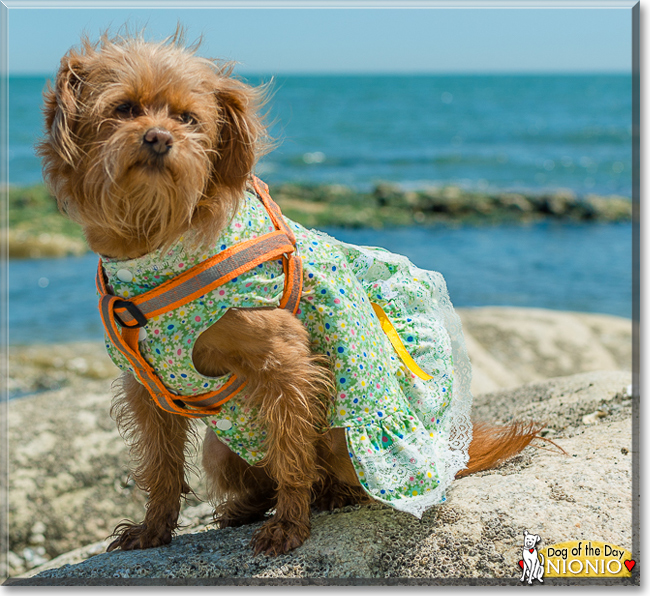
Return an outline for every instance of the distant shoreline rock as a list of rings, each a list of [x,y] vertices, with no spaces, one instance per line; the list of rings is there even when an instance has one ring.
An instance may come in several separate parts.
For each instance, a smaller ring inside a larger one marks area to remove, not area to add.
[[[401,226],[468,225],[478,226],[511,223],[529,224],[543,221],[583,223],[630,221],[632,216],[632,201],[626,197],[588,195],[580,197],[567,190],[531,192],[468,191],[456,186],[429,187],[416,190],[406,190],[393,183],[378,183],[371,189],[363,192],[343,185],[304,184],[280,184],[269,187],[271,194],[287,216],[308,227],[380,228]],[[29,187],[9,187],[9,231],[6,237],[10,258],[44,258],[83,254],[89,251],[78,225],[65,218],[58,212],[55,201],[42,184]]]
[[[52,234],[44,232],[37,234],[24,231],[8,230],[0,233],[0,242],[5,242],[8,247],[8,253],[11,258],[22,259],[47,258],[56,258],[72,256],[80,256],[90,251],[83,240],[59,234]]]
[[[378,183],[369,192],[360,192],[346,186],[334,185],[283,184],[270,187],[271,194],[286,215],[310,227],[328,226],[355,227],[380,227],[411,225],[494,225],[505,223],[519,223],[528,224],[541,221],[572,222],[608,222],[629,221],[632,216],[632,203],[628,198],[617,196],[606,197],[591,195],[580,197],[568,190],[530,192],[468,191],[456,186],[429,187],[417,190],[406,190],[395,183]]]

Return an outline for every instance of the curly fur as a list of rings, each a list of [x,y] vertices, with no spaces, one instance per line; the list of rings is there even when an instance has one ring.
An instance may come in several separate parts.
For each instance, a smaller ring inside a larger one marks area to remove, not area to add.
[[[104,35],[96,44],[84,37],[80,48],[71,50],[63,57],[54,87],[45,92],[46,139],[37,147],[42,158],[44,175],[62,210],[83,226],[88,242],[95,252],[131,259],[172,242],[191,227],[206,239],[214,236],[238,206],[238,202],[256,160],[270,147],[260,112],[268,90],[248,86],[232,76],[233,64],[212,61],[195,56],[195,48],[185,48],[181,31],[163,43],[147,43],[141,35],[121,38]],[[174,138],[174,150],[164,159],[145,150],[141,141],[143,133],[153,127],[164,127]]]
[[[122,37],[105,35],[95,44],[86,39],[64,56],[54,85],[45,92],[46,135],[37,150],[43,159],[44,175],[62,210],[82,225],[90,247],[99,254],[121,259],[134,258],[173,243],[190,228],[205,240],[213,238],[236,210],[256,161],[270,147],[261,113],[267,90],[246,85],[232,76],[232,65],[203,59],[185,45],[179,31],[163,43],[147,43],[140,34]],[[260,465],[250,466],[208,431],[203,445],[203,461],[218,523],[223,528],[262,520],[272,508],[275,512],[252,537],[255,553],[280,554],[299,546],[310,534],[310,506],[324,509],[371,501],[359,484],[350,460],[343,429],[327,429],[327,413],[334,384],[326,358],[312,354],[307,331],[295,317],[283,309],[231,310],[196,340],[193,357],[197,370],[213,377],[232,372],[247,380],[252,402],[259,407],[260,425],[267,429],[266,456]],[[127,374],[119,380],[112,412],[137,464],[132,472],[137,485],[150,494],[143,523],[124,521],[117,526],[109,550],[155,547],[170,542],[177,525],[181,499],[188,492],[186,450],[193,434],[187,419],[161,411],[134,377]],[[512,427],[504,435],[476,427],[469,471],[488,468],[519,451],[536,435],[537,427]],[[172,150],[155,152],[144,140],[150,130],[162,131]]]

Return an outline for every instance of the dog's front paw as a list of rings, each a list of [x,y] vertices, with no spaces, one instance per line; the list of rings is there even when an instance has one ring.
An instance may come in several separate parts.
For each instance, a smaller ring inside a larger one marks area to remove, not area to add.
[[[296,523],[283,520],[275,520],[272,518],[254,533],[251,542],[255,555],[263,553],[269,555],[275,556],[286,553],[300,546],[310,536],[310,529],[309,525]]]
[[[107,547],[107,553],[116,549],[125,550],[129,550],[153,548],[165,545],[170,543],[172,539],[172,529],[164,527],[162,528],[148,528],[146,524],[140,524],[120,523],[114,530],[113,535],[118,537]]]

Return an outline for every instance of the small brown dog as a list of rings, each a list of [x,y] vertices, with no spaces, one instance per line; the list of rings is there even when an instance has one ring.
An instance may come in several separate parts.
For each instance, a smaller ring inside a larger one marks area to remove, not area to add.
[[[141,38],[102,38],[97,44],[86,40],[63,58],[54,88],[45,92],[46,137],[39,147],[45,178],[63,211],[82,225],[89,245],[106,263],[132,262],[167,250],[189,234],[199,247],[212,245],[246,203],[254,165],[269,144],[260,114],[264,92],[232,77],[231,68],[196,56],[193,49],[186,49],[179,34],[163,43],[147,43]],[[254,464],[213,428],[208,428],[203,448],[203,460],[220,527],[236,526],[262,520],[270,509],[276,512],[252,536],[255,553],[280,554],[300,546],[310,534],[310,507],[325,509],[371,501],[370,480],[360,482],[359,458],[350,459],[350,426],[331,423],[332,403],[343,397],[331,354],[316,353],[297,304],[292,308],[230,308],[197,336],[191,357],[198,373],[211,380],[230,375],[245,382],[245,400],[256,411],[255,423],[262,430],[265,455]],[[150,495],[142,524],[121,523],[108,550],[146,548],[169,543],[176,528],[182,496],[191,490],[185,479],[187,446],[195,410],[191,397],[175,400],[176,393],[144,378],[132,359],[131,371],[122,375],[114,409],[120,430],[131,446],[137,466],[132,474],[138,485]],[[537,433],[534,427],[517,425],[498,430],[475,425],[467,464],[467,445],[450,478],[490,467],[522,450]],[[270,200],[264,204],[277,229],[268,235],[291,239],[293,234]],[[141,330],[135,332],[124,323],[124,353],[147,343]],[[100,289],[111,308],[120,308],[100,268]],[[291,278],[286,252],[302,252],[292,239],[293,246],[284,249],[279,274]],[[137,327],[145,327],[150,335],[159,332],[149,314]],[[213,398],[205,412],[215,416],[222,408]],[[306,272],[302,306],[311,299]],[[268,195],[253,181],[257,199]],[[231,420],[215,425],[225,434]],[[389,347],[385,359],[400,362]],[[124,300],[120,312],[134,313]],[[353,373],[361,387],[365,374]],[[399,354],[399,340],[390,339]]]

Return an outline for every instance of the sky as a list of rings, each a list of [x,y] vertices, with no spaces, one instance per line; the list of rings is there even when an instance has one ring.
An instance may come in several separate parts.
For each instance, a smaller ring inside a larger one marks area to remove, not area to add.
[[[631,2],[615,8],[554,8],[549,1],[548,8],[463,8],[405,8],[314,8],[306,5],[302,8],[250,9],[204,8],[129,9],[71,8],[10,8],[8,12],[8,74],[54,74],[62,55],[79,41],[80,34],[85,31],[94,39],[107,27],[115,30],[125,23],[137,27],[146,26],[147,37],[161,39],[172,33],[177,23],[185,25],[190,40],[203,36],[201,55],[238,61],[240,73],[279,74],[306,73],[525,73],[631,72]],[[21,2],[8,2],[10,7]]]

